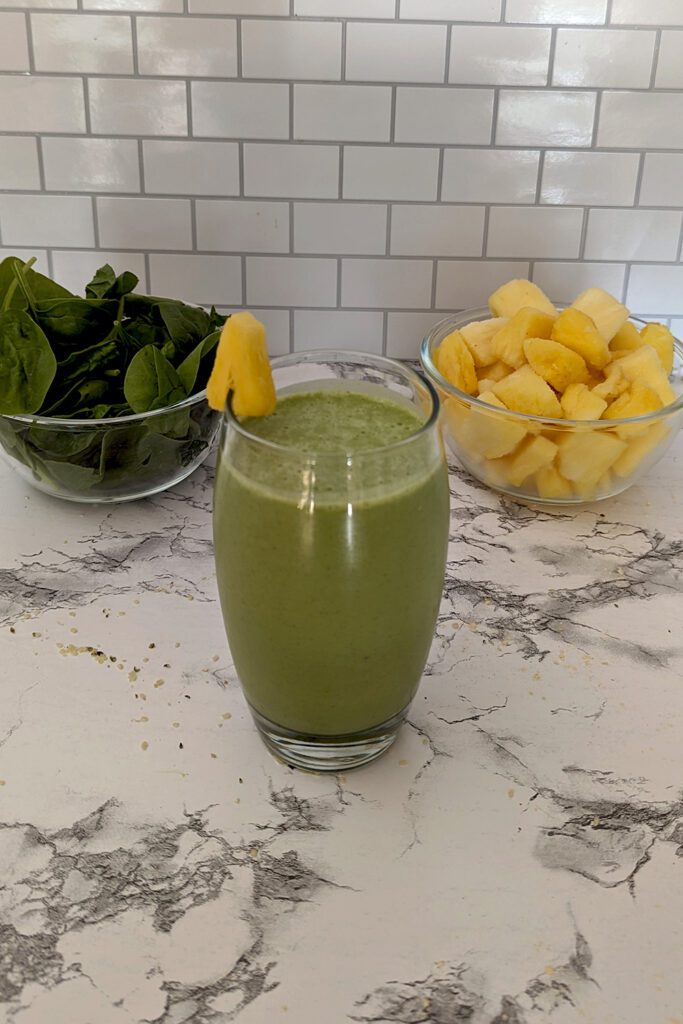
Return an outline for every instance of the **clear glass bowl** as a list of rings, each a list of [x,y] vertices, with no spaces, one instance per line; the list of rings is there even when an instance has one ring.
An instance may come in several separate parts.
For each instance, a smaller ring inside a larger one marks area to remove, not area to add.
[[[48,494],[75,502],[102,503],[130,501],[157,493],[183,480],[207,458],[217,438],[222,416],[207,405],[205,390],[172,406],[151,412],[104,419],[64,419],[34,415],[0,415],[0,452],[11,467],[33,486]]]
[[[491,317],[489,309],[485,307],[467,310],[438,322],[423,340],[421,348],[421,366],[438,391],[442,401],[442,421],[446,442],[462,464],[476,479],[504,494],[535,503],[558,505],[576,504],[608,498],[621,493],[644,475],[666,452],[683,423],[683,343],[675,341],[674,365],[670,380],[677,397],[673,403],[654,413],[629,419],[591,420],[554,419],[498,409],[450,384],[438,371],[434,362],[434,351],[447,335],[471,322]],[[551,456],[552,450],[546,442],[550,442],[571,457],[574,479],[568,481],[552,471],[557,465],[555,458],[543,468],[551,471],[528,469]],[[542,438],[526,458],[515,457],[526,452],[535,437]],[[640,327],[646,322],[634,317],[632,321]]]

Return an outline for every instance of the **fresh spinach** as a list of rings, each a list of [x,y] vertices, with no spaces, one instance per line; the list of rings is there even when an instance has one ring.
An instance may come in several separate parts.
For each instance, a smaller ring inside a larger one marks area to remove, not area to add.
[[[124,383],[124,395],[133,412],[140,413],[162,409],[183,400],[188,394],[183,385],[178,373],[161,351],[152,345],[148,345],[135,354],[128,367]]]
[[[86,285],[85,292],[87,298],[118,299],[133,292],[140,279],[131,272],[126,271],[117,277],[111,265],[106,264],[99,268],[91,281]]]
[[[32,414],[39,410],[54,378],[57,364],[54,354],[44,333],[25,311],[10,309],[0,314],[0,414]]]

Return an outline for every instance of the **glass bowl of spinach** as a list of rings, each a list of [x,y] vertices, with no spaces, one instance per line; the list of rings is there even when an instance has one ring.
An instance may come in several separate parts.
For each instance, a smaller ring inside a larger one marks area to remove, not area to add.
[[[18,258],[9,256],[0,265],[0,453],[21,476],[43,492],[72,501],[93,503],[126,501],[154,494],[184,479],[208,457],[217,437],[222,417],[206,403],[206,385],[225,316],[174,300],[135,293],[138,278],[128,271],[118,276],[108,264],[99,269],[85,290],[85,297],[77,297]]]

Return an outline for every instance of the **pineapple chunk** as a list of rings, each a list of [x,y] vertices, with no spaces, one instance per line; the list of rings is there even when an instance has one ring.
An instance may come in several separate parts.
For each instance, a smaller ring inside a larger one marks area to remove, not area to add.
[[[640,464],[644,458],[658,446],[669,433],[669,427],[664,423],[655,423],[648,427],[644,433],[630,441],[627,448],[614,463],[612,469],[616,475],[623,478],[631,475]]]
[[[524,352],[529,363],[534,371],[551,385],[556,391],[563,392],[570,385],[576,383],[584,383],[590,379],[585,362],[579,355],[565,346],[554,341],[537,338],[529,338],[524,343]]]
[[[535,477],[536,486],[539,497],[546,499],[559,499],[571,497],[573,493],[573,489],[570,483],[564,479],[557,469],[551,465],[538,470]]]
[[[240,311],[230,316],[223,326],[207,388],[207,400],[212,409],[223,410],[232,390],[232,409],[236,416],[269,416],[276,408],[276,395],[268,353],[265,326],[248,311]]]
[[[609,405],[603,415],[603,419],[618,419],[642,416],[656,411],[661,408],[662,404],[657,394],[651,388],[636,379],[625,392]]]
[[[502,380],[496,383],[492,389],[496,396],[500,398],[509,409],[529,414],[557,418],[562,418],[562,411],[559,401],[550,386],[528,365],[515,371]]]
[[[512,372],[512,368],[501,361],[497,361],[478,370],[478,376],[480,381],[484,378],[495,382],[502,379]]]
[[[585,500],[593,500],[600,496],[609,492],[612,488],[612,479],[611,472],[608,471],[598,478],[588,475],[573,482],[576,495]]]
[[[559,442],[558,469],[565,478],[577,484],[581,481],[581,488],[588,487],[591,482],[596,483],[627,448],[625,442],[605,431],[591,430],[581,430],[577,429]]]
[[[592,393],[608,403],[622,394],[628,389],[628,381],[621,372],[617,366],[613,363],[607,367],[605,380],[592,388]]]
[[[609,345],[610,351],[622,353],[626,351],[630,351],[640,347],[643,343],[637,328],[631,321],[627,321],[615,334]]]
[[[644,327],[640,333],[640,337],[643,343],[652,346],[658,355],[664,371],[667,375],[671,374],[673,368],[674,338],[670,330],[664,325],[657,323],[650,323]]]
[[[490,392],[497,382],[492,379],[481,377],[478,382],[479,397],[481,397],[483,393]]]
[[[454,331],[443,339],[435,354],[435,361],[437,368],[450,384],[469,394],[477,393],[478,385],[473,358],[469,349],[459,331]]]
[[[629,310],[607,292],[599,288],[590,288],[581,293],[574,301],[571,307],[584,313],[593,321],[598,331],[606,342],[610,342],[620,328],[625,324],[629,317]]]
[[[610,353],[606,342],[597,329],[591,318],[584,313],[572,307],[568,307],[559,316],[553,325],[550,337],[580,355],[589,365],[601,370],[610,361]]]
[[[457,439],[460,431],[469,414],[469,406],[463,402],[456,398],[447,398],[442,404],[442,413],[446,420],[451,434],[453,438]]]
[[[639,381],[653,390],[659,397],[663,406],[675,401],[675,394],[662,367],[658,352],[650,345],[646,344],[624,356],[617,359],[612,362],[610,369],[619,373],[630,382]]]
[[[553,317],[530,307],[524,307],[516,312],[501,330],[496,333],[492,343],[495,358],[514,368],[518,368],[524,365],[525,361],[523,346],[525,340],[532,337],[549,338],[553,323]]]
[[[515,487],[521,486],[527,478],[552,463],[558,450],[556,445],[541,435],[528,438],[522,443],[517,451],[497,464],[504,473],[508,483]]]
[[[511,281],[500,287],[489,297],[488,304],[493,315],[497,317],[511,317],[521,309],[527,307],[539,310],[554,318],[558,311],[537,285],[527,280],[517,279]]]
[[[590,391],[584,383],[576,383],[568,386],[561,397],[561,405],[565,416],[570,419],[581,420],[599,419],[607,407],[607,402],[594,393]]]
[[[480,400],[501,410],[507,410],[507,408],[504,404],[491,390],[480,393],[479,398]]]
[[[474,321],[461,328],[460,332],[472,355],[476,367],[484,367],[494,362],[496,358],[492,346],[492,340],[495,334],[507,323],[507,318],[499,317],[480,321]]]
[[[459,429],[456,439],[474,459],[485,458],[495,459],[511,453],[522,440],[526,433],[525,426],[511,417],[504,417],[494,412],[471,408]],[[506,407],[490,392],[482,396],[482,401],[503,411]]]

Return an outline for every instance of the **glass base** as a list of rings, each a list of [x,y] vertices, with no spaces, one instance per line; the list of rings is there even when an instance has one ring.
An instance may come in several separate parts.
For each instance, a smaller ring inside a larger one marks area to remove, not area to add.
[[[274,724],[250,707],[256,726],[266,746],[274,756],[289,766],[317,773],[326,772],[344,772],[364,765],[376,759],[392,745],[407,712],[407,707],[389,720],[365,731],[337,736],[315,736],[296,733]]]

